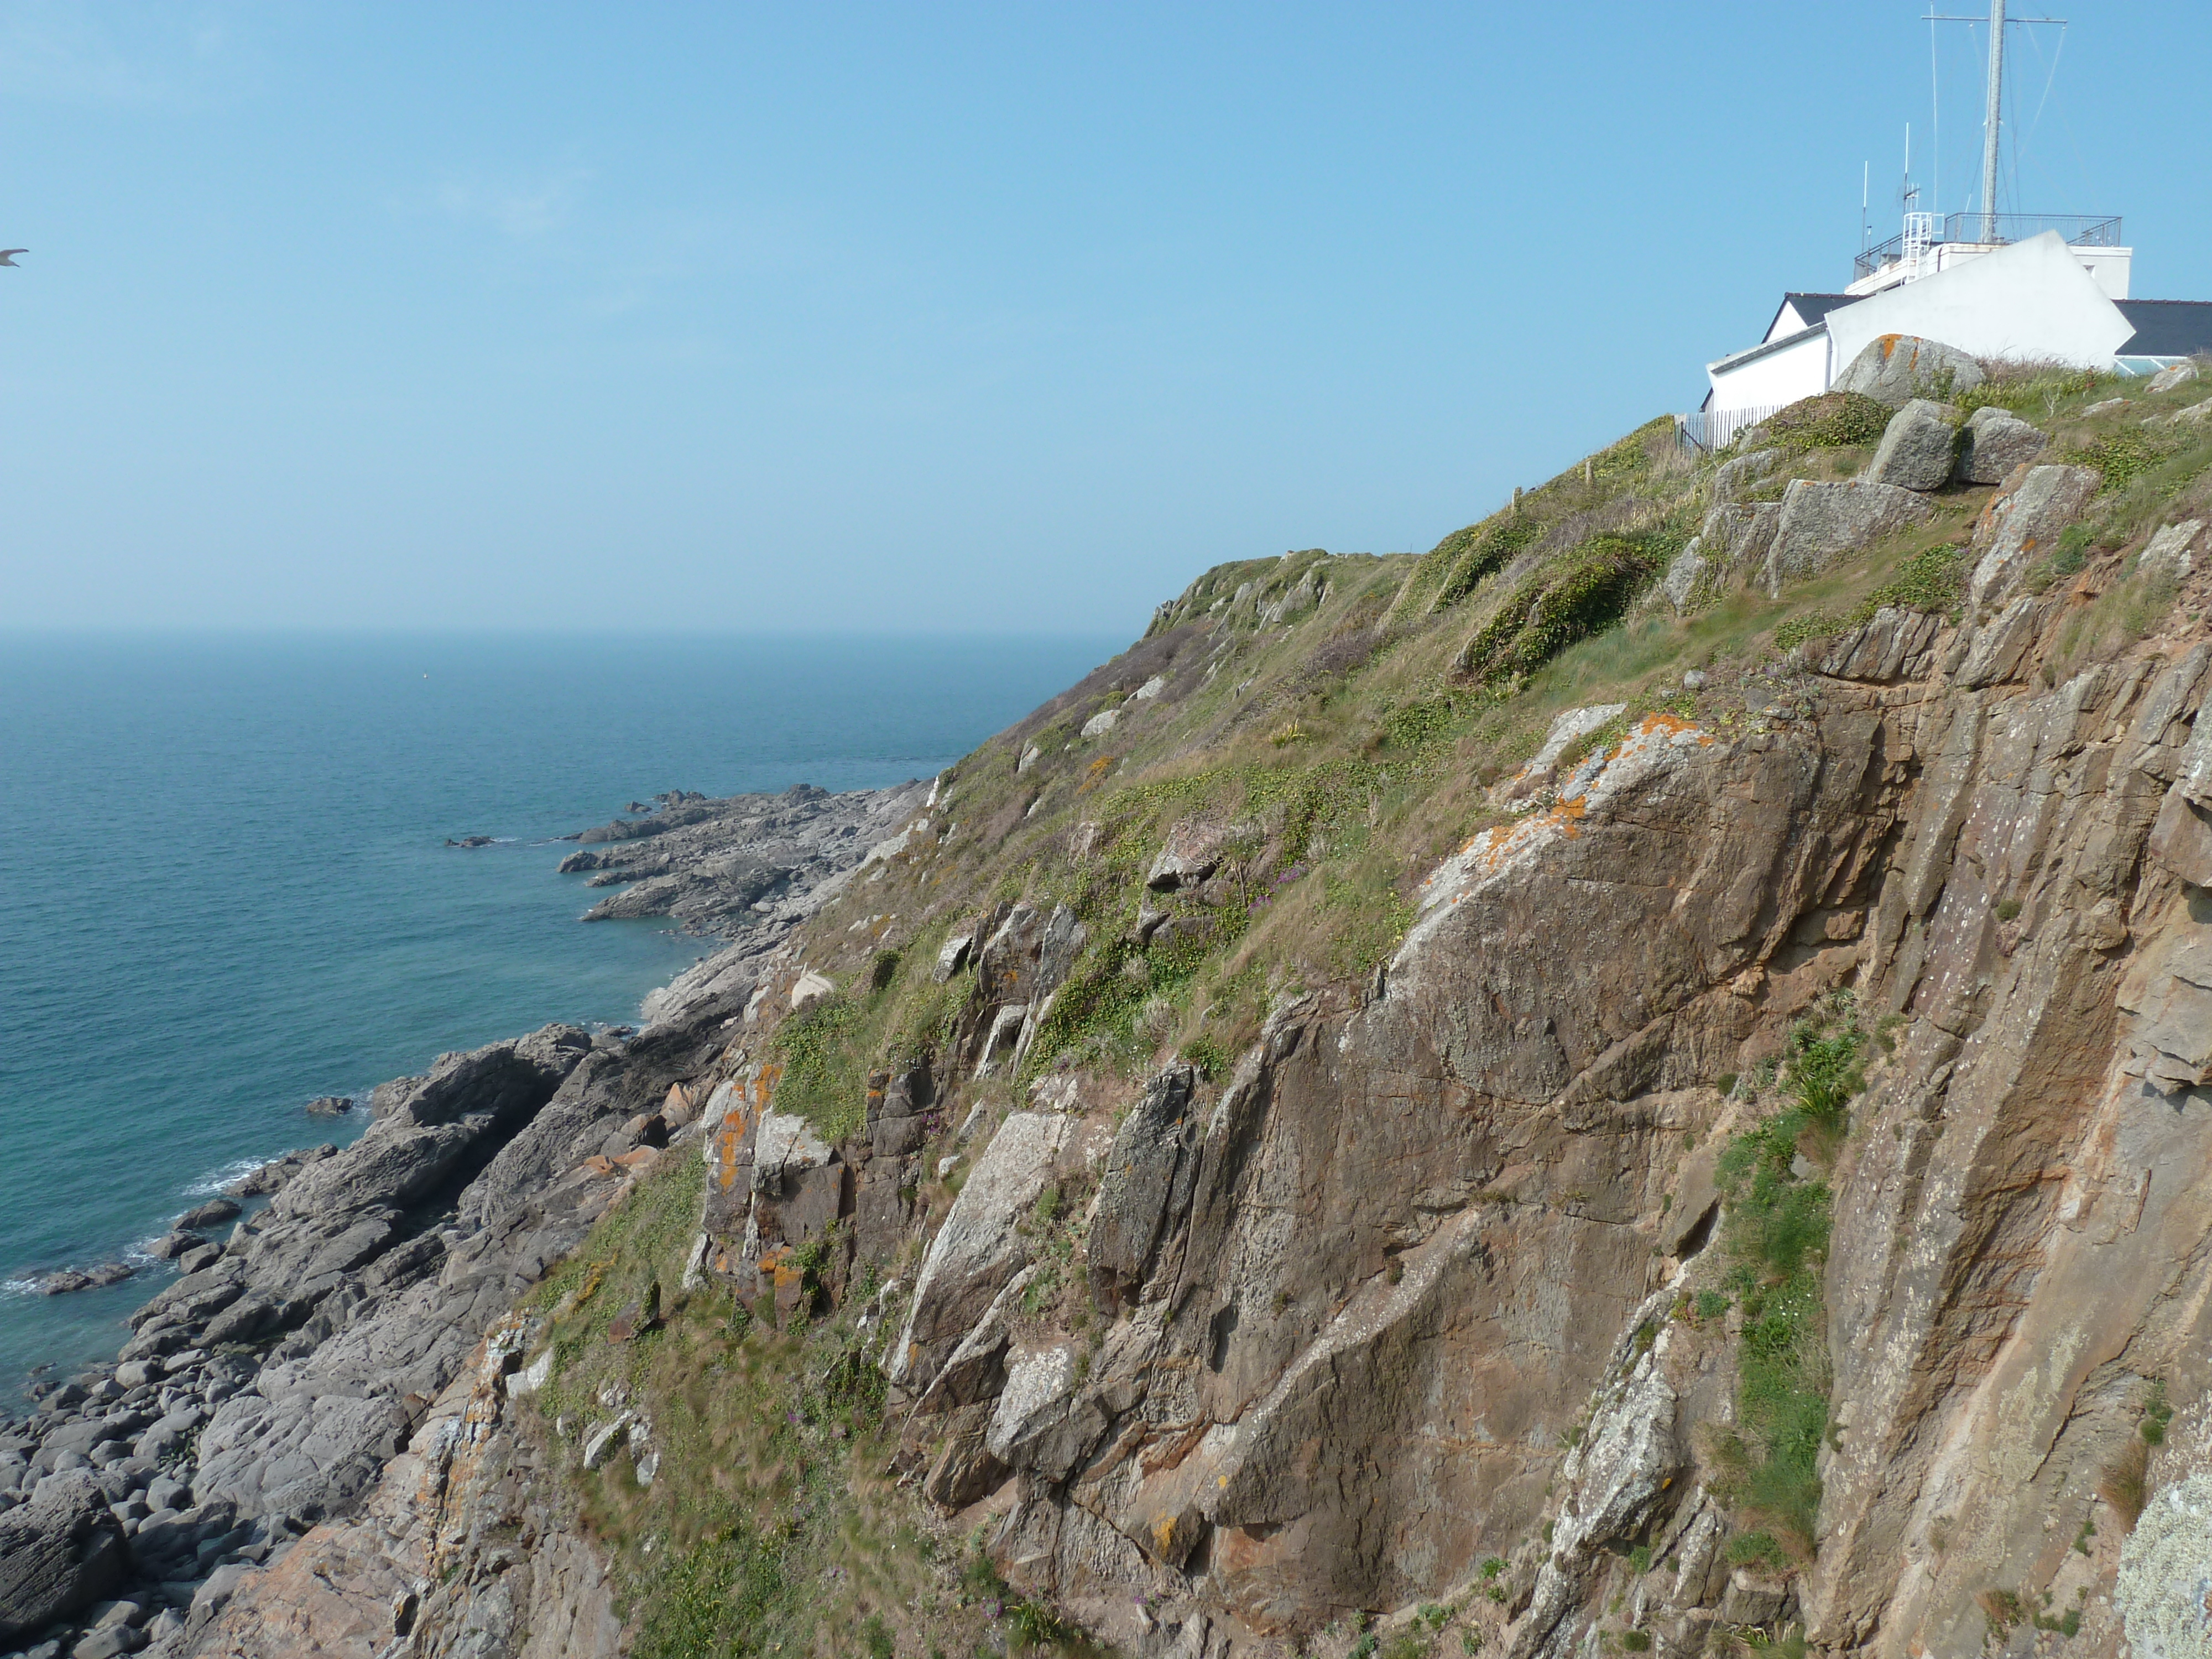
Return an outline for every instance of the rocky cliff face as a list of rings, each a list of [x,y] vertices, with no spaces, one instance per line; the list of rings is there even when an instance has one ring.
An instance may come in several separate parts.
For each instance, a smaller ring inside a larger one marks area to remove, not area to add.
[[[271,1280],[362,1299],[312,1346],[294,1334],[206,1422],[192,1498],[288,1520],[284,1538],[164,1638],[179,1653],[902,1652],[1091,1638],[1133,1655],[1704,1652],[1777,1644],[1887,1655],[2200,1653],[2212,1639],[2212,1413],[2205,1408],[2212,1109],[2212,656],[2203,440],[2150,394],[2117,410],[2086,385],[1995,489],[1929,462],[1965,415],[1911,404],[1914,489],[1847,481],[1870,437],[1691,466],[1639,438],[1416,562],[1297,556],[1209,573],[1127,654],[897,805],[870,855],[789,931],[724,964],[713,994],[617,1053],[552,1030],[381,1096],[375,1146],[308,1167],[234,1249],[149,1310],[139,1338],[264,1304],[270,1331],[314,1334]],[[347,1257],[391,1261],[425,1205],[453,1218],[419,1270],[441,1298],[349,1285]],[[100,1575],[105,1512],[88,1501],[52,1577]],[[469,1317],[433,1332],[423,1311],[474,1284]],[[657,1112],[646,1156],[600,1143]]]

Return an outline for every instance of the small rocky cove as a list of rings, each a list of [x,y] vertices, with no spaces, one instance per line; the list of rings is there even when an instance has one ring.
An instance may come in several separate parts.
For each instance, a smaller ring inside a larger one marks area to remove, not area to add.
[[[2142,383],[2018,375],[1887,349],[1866,375],[1705,457],[1646,427],[1416,559],[1298,553],[1217,568],[1158,611],[1144,640],[931,781],[866,794],[662,799],[584,837],[563,868],[608,890],[590,915],[664,915],[721,943],[617,1035],[551,1025],[380,1086],[354,1145],[294,1153],[250,1180],[266,1206],[173,1234],[179,1275],[137,1313],[119,1357],[0,1429],[0,1646],[42,1656],[1052,1653],[1558,1659],[1824,1652],[1902,1659],[2212,1654],[2212,409],[2192,368]]]

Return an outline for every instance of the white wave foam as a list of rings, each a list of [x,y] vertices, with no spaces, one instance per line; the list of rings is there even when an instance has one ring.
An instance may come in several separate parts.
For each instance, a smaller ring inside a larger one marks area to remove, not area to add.
[[[233,1161],[222,1166],[216,1170],[193,1182],[181,1189],[181,1196],[192,1199],[204,1199],[220,1194],[226,1187],[264,1165],[270,1159],[263,1157],[252,1157]]]

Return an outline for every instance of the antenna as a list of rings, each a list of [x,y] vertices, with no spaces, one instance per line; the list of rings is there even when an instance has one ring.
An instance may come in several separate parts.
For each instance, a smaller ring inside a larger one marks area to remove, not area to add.
[[[1996,193],[2004,49],[2005,0],[1990,0],[1990,43],[1987,79],[1982,189],[1984,217],[1982,241],[1989,244],[1996,240]]]
[[[1993,244],[1997,239],[1996,195],[1998,178],[1998,161],[2006,27],[2008,23],[2066,23],[2068,20],[2049,17],[2007,17],[2005,0],[1988,0],[1990,9],[1987,19],[1935,13],[1931,9],[1926,16],[1931,26],[1931,81],[1933,77],[1933,24],[1937,21],[1987,22],[1990,27],[1982,177],[1982,241]]]
[[[1862,226],[1862,253],[1870,244],[1870,161],[1863,161]]]
[[[1940,132],[1940,86],[1936,34],[1931,6],[1930,26],[1931,111],[1931,147],[1935,152],[1931,166],[1931,202],[1936,211],[1941,213],[1940,166],[1942,151]]]

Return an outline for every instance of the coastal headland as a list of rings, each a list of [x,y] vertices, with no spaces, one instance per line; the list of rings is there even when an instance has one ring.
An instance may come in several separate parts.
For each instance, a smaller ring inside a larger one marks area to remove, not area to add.
[[[357,1143],[282,1158],[184,1252],[114,1364],[52,1386],[0,1438],[0,1644],[42,1656],[491,1656],[1115,1651],[1158,1658],[1790,1654],[2058,1659],[2211,1652],[2212,1361],[2212,401],[2199,364],[2135,380],[2034,368],[1806,399],[1705,454],[1655,421],[1414,557],[1301,552],[1215,567],[1158,609],[1143,639],[930,781],[869,793],[661,800],[580,840],[570,869],[605,887],[593,915],[666,915],[722,942],[615,1034],[550,1025],[380,1086]]]

